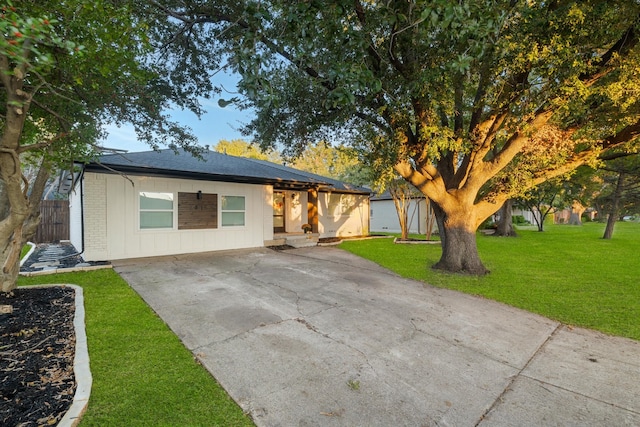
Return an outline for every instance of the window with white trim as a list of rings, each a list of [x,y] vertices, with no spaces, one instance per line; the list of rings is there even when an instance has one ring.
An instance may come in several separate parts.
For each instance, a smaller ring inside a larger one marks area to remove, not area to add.
[[[222,227],[245,226],[245,196],[221,196],[221,223]]]
[[[174,193],[150,192],[139,192],[139,218],[140,229],[170,229],[174,227]]]

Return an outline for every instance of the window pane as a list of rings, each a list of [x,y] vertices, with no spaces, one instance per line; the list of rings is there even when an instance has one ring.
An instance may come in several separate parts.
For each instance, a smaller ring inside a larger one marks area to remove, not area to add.
[[[245,210],[245,200],[244,196],[222,196],[222,210]]]
[[[140,192],[140,209],[148,209],[173,210],[173,193],[162,193]]]
[[[244,212],[222,212],[222,226],[245,226],[245,216]]]
[[[173,228],[173,212],[140,212],[140,229],[159,228]]]

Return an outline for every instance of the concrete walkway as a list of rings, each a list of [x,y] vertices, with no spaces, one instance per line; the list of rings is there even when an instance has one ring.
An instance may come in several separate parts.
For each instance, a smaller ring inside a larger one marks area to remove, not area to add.
[[[567,327],[551,320],[487,300],[429,286],[403,279],[379,266],[335,248],[319,247],[278,252],[268,249],[260,249],[114,262],[114,267],[166,322],[227,391],[260,426],[567,426],[640,425],[640,342],[605,335],[588,330]]]

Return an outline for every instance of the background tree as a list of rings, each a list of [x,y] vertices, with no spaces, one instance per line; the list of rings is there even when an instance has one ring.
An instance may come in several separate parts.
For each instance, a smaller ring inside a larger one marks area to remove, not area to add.
[[[615,223],[621,216],[629,214],[637,214],[640,210],[640,154],[633,154],[633,155],[617,158],[604,163],[601,169],[606,172],[604,179],[607,188],[599,196],[597,200],[598,204],[607,215],[607,221],[605,230],[603,235],[603,239],[611,239],[613,235]]]
[[[327,142],[323,141],[306,146],[303,151],[296,156],[291,158],[284,157],[277,149],[262,150],[257,146],[244,140],[238,139],[232,141],[222,140],[212,148],[216,151],[231,155],[268,161],[279,164],[286,164],[294,168],[356,185],[368,185],[374,180],[369,169],[363,165],[356,150],[343,145],[333,146]]]
[[[507,199],[503,204],[498,211],[499,219],[496,224],[496,229],[494,233],[495,236],[506,237],[516,237],[517,235],[513,223],[513,217],[512,213],[514,204],[514,199]]]
[[[596,199],[603,192],[603,180],[601,174],[598,173],[598,169],[588,166],[581,166],[574,171],[568,179],[561,181],[562,189],[560,193],[563,199],[562,202],[565,207],[571,210],[568,225],[582,225],[582,216],[588,208],[592,207]]]
[[[408,240],[409,229],[409,225],[412,221],[415,214],[417,204],[414,204],[414,209],[410,212],[413,200],[416,198],[416,190],[407,182],[400,177],[396,177],[388,183],[387,189],[392,198],[398,218],[401,232],[401,240]]]
[[[294,168],[327,177],[357,185],[369,184],[372,178],[369,170],[364,168],[356,151],[343,145],[334,146],[325,141],[320,141],[317,143],[311,143],[306,146],[302,152],[287,161],[288,165]]]
[[[556,178],[545,182],[528,190],[525,194],[518,199],[518,203],[524,206],[531,212],[539,232],[543,232],[546,218],[551,214],[559,210],[564,208],[564,199],[563,195],[564,189],[562,179]]]
[[[71,167],[73,161],[86,159],[93,155],[96,142],[102,134],[102,126],[110,122],[133,124],[139,137],[155,147],[161,144],[191,148],[195,138],[161,113],[170,104],[199,111],[186,90],[174,90],[164,78],[163,69],[154,63],[153,52],[147,33],[150,22],[139,18],[135,2],[102,0],[83,1],[79,0],[46,1],[24,0],[15,3],[5,2],[0,15],[0,173],[9,209],[0,220],[0,291],[8,292],[15,288],[20,251],[26,240],[35,232],[39,218],[39,204],[50,172],[58,167]],[[23,158],[40,167],[35,179],[31,185],[23,176]]]
[[[239,157],[252,158],[260,160],[265,160],[277,163],[281,163],[281,159],[279,153],[273,150],[266,152],[261,151],[258,147],[246,141],[239,139],[229,141],[227,140],[221,140],[213,147],[214,151]]]
[[[176,59],[176,69],[203,76],[224,66],[241,75],[239,105],[254,107],[257,117],[244,129],[265,147],[284,146],[287,152],[301,152],[308,142],[341,138],[371,154],[370,163],[395,170],[433,202],[442,241],[442,255],[435,267],[454,272],[486,274],[476,247],[476,228],[508,199],[593,160],[600,152],[634,141],[640,133],[638,20],[640,3],[626,0],[598,1],[498,1],[454,2],[449,0],[368,2],[312,1],[307,2],[234,0],[203,3],[186,0],[151,0],[165,24],[155,32]]]

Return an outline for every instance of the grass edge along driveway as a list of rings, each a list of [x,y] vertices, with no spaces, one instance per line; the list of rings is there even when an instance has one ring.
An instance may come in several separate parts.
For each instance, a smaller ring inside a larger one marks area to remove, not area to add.
[[[440,245],[412,245],[394,244],[392,239],[378,239],[342,242],[339,247],[374,262],[405,277],[421,281],[434,286],[455,290],[496,300],[571,325],[594,329],[609,334],[640,340],[640,255],[640,223],[618,222],[612,240],[601,239],[605,225],[600,223],[586,223],[582,226],[556,225],[547,226],[547,231],[519,230],[517,239],[488,236],[477,233],[479,255],[491,273],[483,277],[454,275],[436,271],[430,268],[441,257]]]
[[[67,283],[82,286],[84,295],[86,328],[93,383],[88,408],[80,423],[80,427],[93,426],[254,426],[253,422],[228,395],[204,367],[198,364],[191,353],[168,327],[116,272],[110,269],[19,278],[19,285],[29,285],[51,283]]]
[[[519,238],[499,238],[477,235],[481,258],[493,273],[481,278],[452,275],[434,271],[428,267],[439,259],[440,247],[430,245],[394,245],[391,238],[343,242],[340,247],[377,263],[403,276],[431,284],[493,299],[572,325],[583,326],[612,334],[640,340],[640,287],[637,283],[640,271],[640,224],[618,223],[612,241],[601,240],[604,224],[586,224],[581,227],[550,225],[545,233],[521,229]],[[72,283],[84,287],[86,321],[93,385],[88,408],[80,427],[111,425],[146,426],[252,426],[252,422],[183,345],[168,327],[113,270],[102,270],[20,278],[19,284]]]

